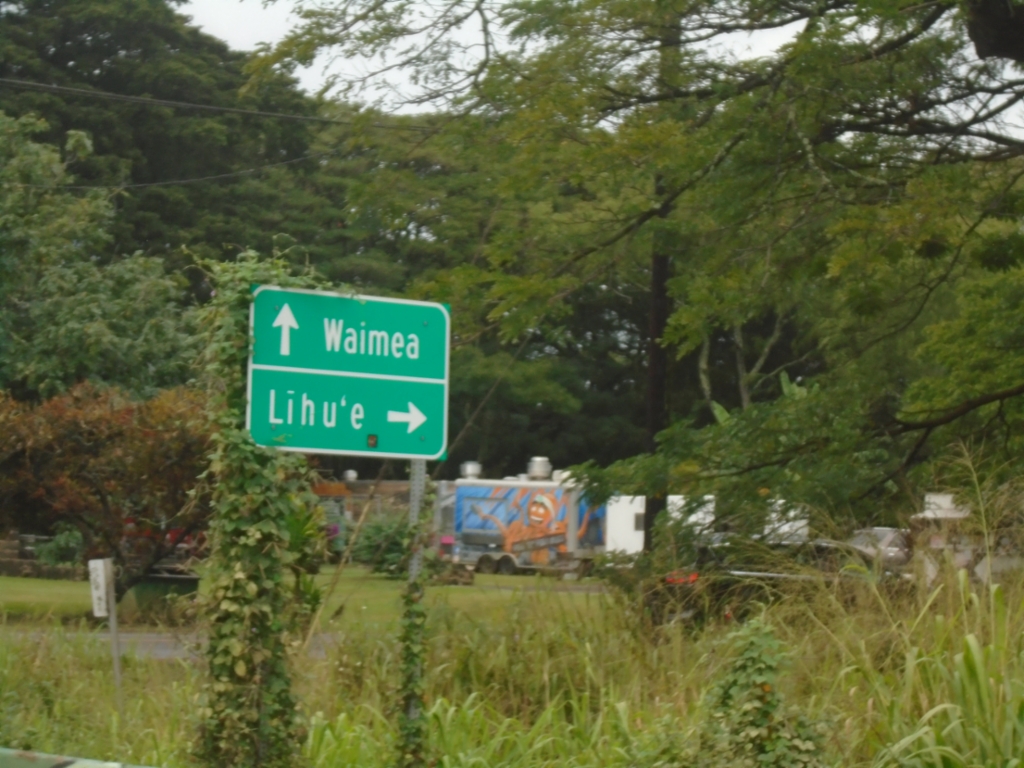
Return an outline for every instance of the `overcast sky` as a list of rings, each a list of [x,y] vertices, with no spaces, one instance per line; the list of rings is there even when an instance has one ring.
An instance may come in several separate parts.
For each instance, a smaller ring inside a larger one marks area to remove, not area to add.
[[[180,12],[192,17],[193,22],[206,32],[227,42],[232,49],[247,51],[264,42],[276,43],[297,23],[292,11],[294,0],[278,0],[266,8],[260,0],[192,0],[180,6]],[[715,47],[743,57],[765,55],[773,51],[783,42],[790,39],[799,25],[754,35],[740,33],[724,38]],[[323,64],[295,72],[303,88],[310,92],[316,91],[325,79]]]
[[[180,6],[180,12],[193,18],[193,23],[199,26],[206,32],[227,42],[232,49],[248,51],[253,49],[261,42],[277,42],[296,23],[291,11],[294,4],[289,0],[280,0],[265,8],[259,0],[193,0]],[[310,91],[314,91],[324,82],[322,67],[314,67],[297,73],[303,86]]]

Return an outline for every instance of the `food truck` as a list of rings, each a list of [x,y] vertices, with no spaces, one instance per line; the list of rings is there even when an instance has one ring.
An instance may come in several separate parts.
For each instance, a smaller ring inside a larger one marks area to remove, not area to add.
[[[466,565],[477,572],[510,574],[519,572],[548,571],[585,572],[594,556],[606,550],[607,505],[591,505],[566,473],[552,472],[550,463],[545,457],[534,457],[529,463],[527,474],[497,480],[481,479],[477,462],[465,462],[460,480],[442,483],[439,490],[436,525],[441,551],[455,563]]]

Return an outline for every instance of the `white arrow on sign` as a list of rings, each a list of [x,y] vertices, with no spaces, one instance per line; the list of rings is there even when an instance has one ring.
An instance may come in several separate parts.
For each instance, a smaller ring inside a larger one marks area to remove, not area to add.
[[[387,416],[388,422],[403,422],[408,423],[408,427],[407,434],[413,432],[427,420],[425,416],[412,402],[408,402],[408,412],[398,411],[388,411]]]
[[[290,356],[290,330],[299,328],[298,324],[287,302],[283,306],[273,324],[273,327],[281,327],[280,355],[285,356]]]

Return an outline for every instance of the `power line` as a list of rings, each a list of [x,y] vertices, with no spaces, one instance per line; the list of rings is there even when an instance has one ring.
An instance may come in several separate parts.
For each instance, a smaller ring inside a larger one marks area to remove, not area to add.
[[[260,166],[235,172],[185,179],[181,179],[144,183],[137,183],[118,185],[54,185],[32,184],[4,181],[0,181],[0,184],[24,188],[64,190],[118,190],[181,185],[234,178],[260,172],[267,169],[294,164],[308,160],[313,160],[334,155],[338,152],[327,152],[314,155],[310,155]]]
[[[63,94],[145,105],[246,115],[251,116],[352,126],[356,125],[355,121],[316,116],[302,115],[199,104],[194,103],[119,94],[104,91],[69,87],[9,78],[0,78],[0,85],[16,88]],[[395,125],[373,122],[372,127],[388,130],[407,130],[427,132],[433,130],[425,126],[411,125]]]

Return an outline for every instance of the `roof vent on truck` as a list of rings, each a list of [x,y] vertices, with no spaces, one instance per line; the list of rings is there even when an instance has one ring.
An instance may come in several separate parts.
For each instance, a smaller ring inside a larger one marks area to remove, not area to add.
[[[527,470],[527,476],[529,480],[546,480],[551,477],[552,469],[552,465],[550,461],[547,457],[537,456],[531,458],[528,463]]]
[[[481,476],[482,468],[480,462],[470,460],[463,462],[460,466],[460,473],[463,478],[468,479],[476,479]]]

